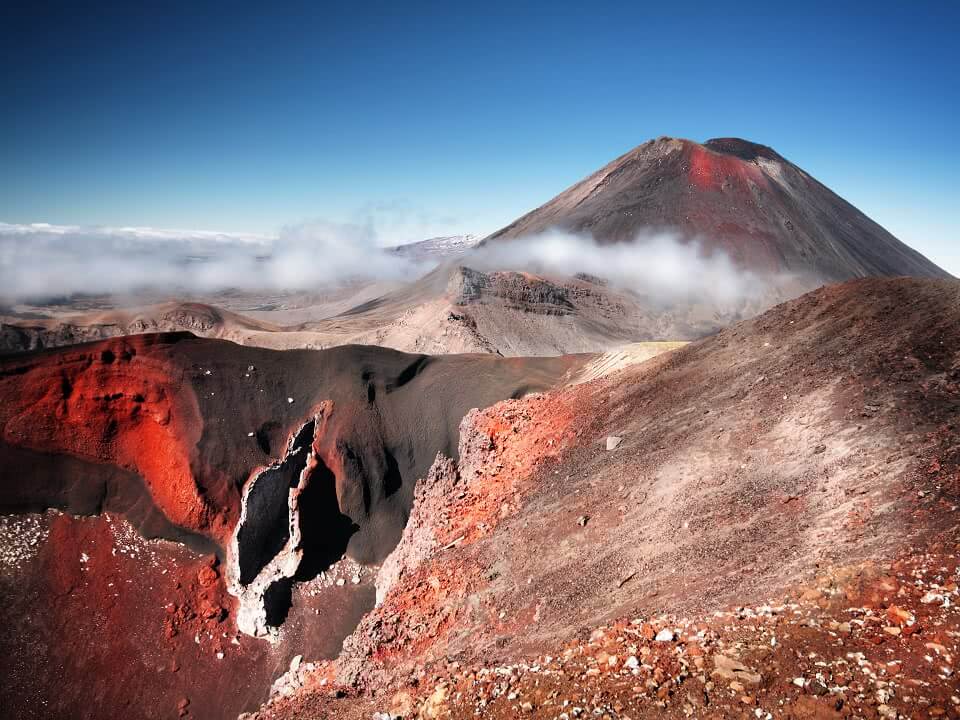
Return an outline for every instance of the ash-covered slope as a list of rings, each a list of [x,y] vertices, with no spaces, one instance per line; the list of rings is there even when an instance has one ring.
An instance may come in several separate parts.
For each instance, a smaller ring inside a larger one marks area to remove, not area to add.
[[[701,144],[687,140],[662,137],[642,144],[484,240],[487,244],[535,235],[554,228],[590,235],[600,243],[634,241],[640,233],[670,229],[701,240],[706,249],[722,249],[741,267],[761,272],[802,274],[827,282],[866,276],[950,277],[947,273],[902,242],[843,199],[770,148],[736,138],[713,139]]]
[[[375,710],[433,717],[554,718],[562,713],[642,718],[737,717],[783,707],[785,718],[849,718],[879,715],[945,716],[944,708],[956,708],[953,662],[959,647],[956,509],[960,499],[960,283],[955,280],[863,279],[822,288],[705,339],[599,381],[501,404],[470,414],[462,425],[459,463],[439,458],[423,483],[402,541],[377,578],[381,602],[345,643],[342,655],[316,675],[290,674],[285,680],[305,688],[291,699],[279,698],[257,718],[365,717]],[[342,682],[345,700],[331,700],[330,683]],[[924,688],[924,694],[889,692],[890,685]]]

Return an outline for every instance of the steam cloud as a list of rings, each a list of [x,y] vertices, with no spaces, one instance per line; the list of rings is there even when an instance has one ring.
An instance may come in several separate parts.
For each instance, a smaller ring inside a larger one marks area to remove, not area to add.
[[[598,244],[591,238],[554,231],[535,236],[483,246],[468,258],[467,264],[481,270],[512,270],[559,275],[589,274],[607,280],[612,284],[662,302],[699,301],[729,303],[755,298],[768,283],[751,272],[737,268],[726,253],[715,251],[708,254],[698,240],[685,241],[671,233],[640,234],[632,243]]]
[[[344,224],[316,221],[283,228],[277,236],[127,228],[0,224],[0,301],[56,299],[76,294],[131,293],[147,288],[190,294],[235,289],[254,291],[313,290],[356,279],[414,279],[430,267],[384,249],[371,223]],[[728,303],[753,298],[765,285],[760,278],[738,269],[724,253],[706,254],[701,244],[662,233],[638,237],[635,243],[600,245],[591,239],[557,231],[531,237],[484,246],[464,257],[461,262],[482,271],[511,270],[565,276],[586,272],[659,302],[706,301]]]

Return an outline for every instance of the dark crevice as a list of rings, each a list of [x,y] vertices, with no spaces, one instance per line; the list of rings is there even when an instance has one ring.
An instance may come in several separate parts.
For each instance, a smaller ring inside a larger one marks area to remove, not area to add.
[[[264,606],[266,613],[266,624],[272,627],[279,627],[285,620],[292,606],[292,579],[284,578],[273,583],[265,590],[263,597]]]
[[[253,581],[264,567],[283,549],[289,539],[289,515],[288,500],[290,488],[296,487],[309,458],[309,447],[313,439],[315,420],[303,426],[294,438],[290,451],[280,464],[266,469],[255,478],[247,494],[245,519],[237,534],[238,561],[240,572],[240,583],[246,585]]]
[[[272,421],[267,421],[255,433],[257,443],[262,452],[267,456],[271,455],[271,449],[273,444],[272,439],[278,433],[281,428],[279,423]]]
[[[402,486],[402,478],[396,458],[389,450],[385,450],[385,461],[386,467],[383,484],[385,497],[389,497],[399,490]]]
[[[420,356],[401,371],[395,381],[386,385],[386,391],[389,393],[402,387],[418,376],[432,361],[429,356]]]
[[[365,513],[369,512],[371,505],[371,493],[363,459],[357,451],[345,441],[337,439],[336,448],[342,460],[342,469],[344,477],[351,479],[351,493],[356,493],[358,489],[362,495],[362,506]],[[347,500],[345,505],[349,508],[354,506],[352,500]]]
[[[327,569],[344,555],[349,539],[358,528],[349,517],[341,513],[336,492],[336,479],[333,472],[320,459],[312,473],[308,485],[299,496],[299,523],[301,534],[302,559],[295,580],[308,581]]]

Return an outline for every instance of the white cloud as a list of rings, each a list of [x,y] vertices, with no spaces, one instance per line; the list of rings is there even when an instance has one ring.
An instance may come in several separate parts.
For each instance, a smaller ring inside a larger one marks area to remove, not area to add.
[[[256,290],[307,290],[357,278],[404,277],[423,269],[385,252],[371,226],[316,221],[285,227],[276,236],[255,234],[128,227],[84,227],[38,223],[22,225],[0,223],[0,298],[6,301],[69,296],[73,294],[125,293],[147,288],[193,292],[208,292],[232,288]]]
[[[591,238],[554,231],[538,235],[507,241],[497,241],[484,246],[465,260],[466,264],[485,270],[523,270],[542,274],[567,275],[585,273],[603,278],[616,285],[663,302],[708,300],[722,303],[733,302],[754,297],[768,287],[771,278],[763,278],[738,268],[726,254],[720,251],[707,252],[698,240],[683,240],[677,235],[666,233],[641,234],[631,243],[599,244]]]
[[[430,267],[388,252],[373,222],[346,224],[318,220],[284,227],[275,235],[125,227],[89,227],[41,224],[17,225],[0,223],[0,300],[6,302],[67,297],[75,294],[132,293],[149,288],[186,296],[230,289],[253,291],[310,290],[358,279],[413,279]],[[632,243],[601,245],[589,238],[556,231],[526,238],[492,243],[462,258],[463,263],[481,270],[522,270],[557,276],[589,273],[636,292],[655,302],[736,302],[756,296],[770,281],[738,269],[723,252],[705,253],[702,244],[664,233],[641,235]]]
[[[55,225],[46,223],[12,224],[0,222],[0,238],[11,236],[57,236],[94,235],[121,239],[169,241],[232,242],[255,244],[268,243],[276,239],[275,235],[193,230],[161,229],[146,227],[119,227],[101,226],[87,227],[76,225]]]

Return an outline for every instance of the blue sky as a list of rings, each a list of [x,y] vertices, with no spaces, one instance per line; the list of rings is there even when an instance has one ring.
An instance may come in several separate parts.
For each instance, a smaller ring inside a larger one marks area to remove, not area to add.
[[[145,10],[135,3],[47,4],[0,9],[0,221],[199,229],[267,233],[308,219],[347,222],[370,218],[390,241],[446,232],[486,233],[510,221],[635,145],[662,134],[697,139],[733,135],[769,144],[954,274],[960,274],[956,227],[960,158],[958,143],[960,5],[953,3],[804,3],[786,12],[775,3],[482,3],[470,8],[454,3],[172,3]]]

